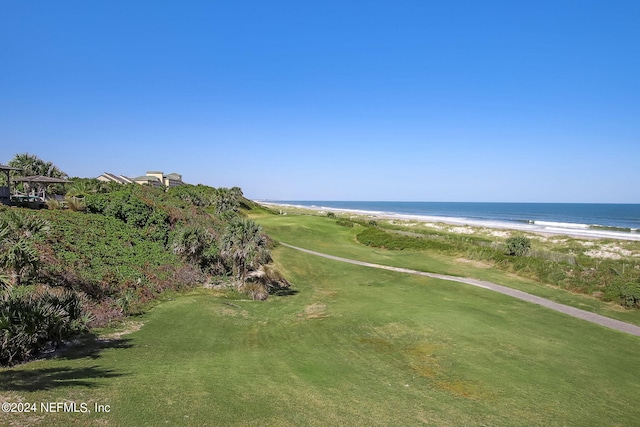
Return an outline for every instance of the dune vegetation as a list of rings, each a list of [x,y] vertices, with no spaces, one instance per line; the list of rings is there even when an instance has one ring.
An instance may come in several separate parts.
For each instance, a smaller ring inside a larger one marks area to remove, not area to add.
[[[140,312],[164,293],[185,290],[204,284],[221,287],[229,286],[254,298],[264,300],[270,293],[289,286],[287,282],[270,264],[270,239],[255,222],[245,217],[242,211],[255,207],[254,203],[244,198],[241,190],[188,185],[170,188],[156,188],[134,184],[124,185],[102,183],[94,179],[75,179],[65,188],[53,188],[50,192],[67,191],[64,200],[50,199],[48,209],[38,210],[0,205],[0,365],[10,365],[30,359],[43,351],[54,350],[73,336]],[[49,172],[65,177],[56,167],[31,155],[19,155],[10,163],[31,171]],[[36,163],[32,168],[23,163],[28,161]]]

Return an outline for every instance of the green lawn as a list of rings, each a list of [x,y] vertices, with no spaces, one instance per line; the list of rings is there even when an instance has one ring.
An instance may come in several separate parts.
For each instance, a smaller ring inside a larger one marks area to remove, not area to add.
[[[358,243],[355,236],[363,229],[357,224],[353,229],[336,225],[335,220],[325,217],[309,215],[261,215],[253,218],[264,226],[268,233],[275,239],[297,246],[347,258],[422,271],[486,280],[517,289],[560,303],[568,305],[634,324],[640,325],[640,310],[625,309],[615,302],[608,303],[582,294],[575,294],[550,285],[541,284],[532,280],[506,273],[485,263],[466,260],[450,256],[411,250],[395,251],[369,247]]]
[[[502,295],[470,286],[346,264],[279,247],[273,255],[291,280],[297,293],[258,302],[203,289],[158,305],[136,321],[143,322],[141,329],[92,349],[73,352],[57,359],[31,362],[11,369],[0,369],[0,401],[45,402],[68,401],[110,405],[110,413],[0,414],[0,425],[105,425],[109,426],[208,425],[319,425],[411,425],[472,426],[637,425],[639,406],[640,339],[576,319]],[[323,221],[298,224],[287,237],[286,227],[264,220],[273,235],[291,243],[347,257],[360,249],[341,243],[353,232]],[[313,236],[327,231],[325,248],[312,236],[307,246],[293,237],[302,234]]]

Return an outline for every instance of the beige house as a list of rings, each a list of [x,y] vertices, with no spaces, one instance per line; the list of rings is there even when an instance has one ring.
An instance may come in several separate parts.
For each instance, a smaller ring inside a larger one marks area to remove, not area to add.
[[[174,187],[183,184],[182,175],[175,173],[171,173],[167,175],[160,171],[148,171],[146,174],[147,177],[152,178],[156,178],[158,182],[162,185],[166,187]]]
[[[136,183],[142,185],[147,185],[155,187],[163,187],[168,188],[183,185],[182,175],[177,173],[171,173],[167,175],[160,171],[148,171],[145,175],[134,178],[129,178],[122,175],[117,176],[107,172],[96,178],[99,180],[105,182],[116,182],[122,184]]]
[[[103,182],[115,182],[121,184],[130,184],[134,183],[131,179],[121,175],[119,176],[106,172],[95,179],[97,179]]]

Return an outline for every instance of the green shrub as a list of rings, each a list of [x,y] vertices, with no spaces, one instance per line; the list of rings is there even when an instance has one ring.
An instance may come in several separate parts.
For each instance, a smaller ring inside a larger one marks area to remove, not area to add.
[[[211,205],[214,197],[215,192],[213,188],[199,185],[195,186],[191,185],[182,185],[168,189],[169,194],[195,206],[199,206],[206,207]]]
[[[621,302],[625,307],[634,308],[640,308],[640,283],[632,283],[621,286],[619,295]]]
[[[208,261],[208,255],[211,247],[214,246],[214,236],[207,230],[198,226],[189,226],[179,228],[174,234],[172,240],[172,252],[179,255],[189,262],[200,266],[205,267]]]
[[[66,204],[69,210],[76,212],[78,212],[85,211],[87,207],[84,201],[84,197],[67,196],[66,200]]]
[[[46,200],[46,204],[48,209],[53,209],[51,210],[58,209],[62,209],[63,206],[62,203],[57,200],[57,199],[50,198]]]
[[[336,218],[336,217],[335,213],[331,212],[329,212],[325,215],[329,218]]]
[[[341,219],[336,221],[336,224],[341,226],[353,228],[355,224],[354,223],[354,222],[347,220]]]
[[[87,196],[85,204],[88,212],[93,213],[98,213],[113,217],[139,228],[145,226],[153,212],[153,208],[148,205],[135,194],[132,188],[126,187],[121,190],[112,193],[91,195]]]
[[[531,242],[529,238],[522,236],[515,236],[507,239],[505,243],[506,247],[506,251],[508,255],[515,256],[522,256],[526,255],[529,251],[531,247]]]
[[[81,301],[76,293],[70,291],[66,291],[57,294],[50,291],[40,292],[22,292],[13,290],[3,295],[0,299],[0,365],[7,366],[26,360],[49,347],[57,348],[65,339],[85,329],[89,318],[84,316]]]
[[[100,215],[58,210],[54,211],[47,210],[38,213],[47,218],[51,225],[51,230],[40,247],[41,266],[38,272],[38,278],[41,282],[73,289],[86,293],[93,301],[98,303],[109,298],[120,298],[125,289],[141,280],[141,286],[149,285],[152,279],[162,289],[173,289],[184,284],[173,283],[172,278],[176,271],[186,265],[178,256],[165,248],[165,244],[154,237],[156,232],[162,236],[166,230],[156,230],[150,226],[140,229],[111,217]],[[144,295],[148,299],[153,295]]]

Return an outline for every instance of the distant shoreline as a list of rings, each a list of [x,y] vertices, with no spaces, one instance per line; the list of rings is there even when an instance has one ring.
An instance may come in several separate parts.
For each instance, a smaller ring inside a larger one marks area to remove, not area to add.
[[[337,208],[322,206],[312,206],[263,201],[255,201],[256,203],[270,207],[279,207],[283,209],[292,209],[319,213],[328,212],[353,215],[361,217],[373,219],[396,220],[406,222],[419,222],[427,224],[445,224],[457,226],[465,226],[499,230],[508,230],[550,236],[565,236],[588,239],[610,239],[634,241],[640,241],[640,233],[617,231],[605,228],[600,229],[578,224],[570,224],[558,222],[538,221],[538,225],[534,222],[511,223],[496,221],[480,220],[442,216],[416,215],[377,211],[372,211],[353,209]]]

